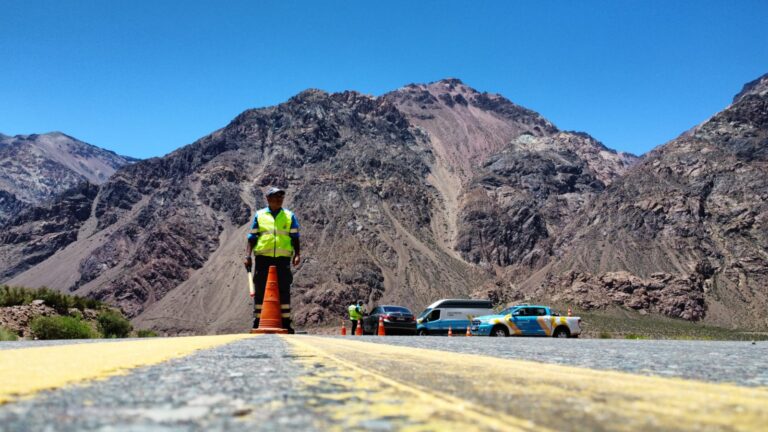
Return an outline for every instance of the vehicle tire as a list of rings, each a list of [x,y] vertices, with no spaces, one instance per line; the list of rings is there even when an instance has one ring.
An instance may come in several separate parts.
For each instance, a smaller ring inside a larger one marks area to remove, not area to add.
[[[429,334],[428,330],[424,329],[420,329],[417,334],[419,335],[417,336],[429,336]]]
[[[505,326],[501,325],[496,325],[498,326],[493,327],[489,335],[489,336],[494,337],[507,337],[509,336],[509,332],[507,328]]]
[[[570,332],[568,328],[563,326],[561,326],[556,328],[553,334],[554,339],[555,338],[569,338],[570,336]]]

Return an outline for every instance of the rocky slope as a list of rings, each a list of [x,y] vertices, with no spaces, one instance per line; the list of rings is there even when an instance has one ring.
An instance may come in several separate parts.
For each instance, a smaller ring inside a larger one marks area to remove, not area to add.
[[[61,133],[55,132],[46,134],[18,135],[12,137],[0,134],[0,221],[0,225],[18,213],[20,204],[38,205],[83,182],[87,182],[97,185],[101,184],[120,167],[136,161],[134,159],[118,155],[83,142]]]
[[[559,259],[523,285],[524,291],[546,297],[552,296],[584,306],[615,304],[676,317],[742,327],[768,328],[768,177],[768,75],[745,86],[730,106],[688,133],[653,151],[625,176],[614,183],[568,226],[558,240],[556,250]]]
[[[455,79],[410,86],[376,98],[352,92],[329,94],[314,90],[305,91],[279,106],[246,111],[225,127],[169,155],[125,166],[100,187],[85,221],[78,218],[76,240],[38,264],[14,276],[8,283],[29,286],[45,285],[99,298],[120,306],[138,325],[172,333],[239,331],[249,328],[251,310],[241,260],[250,217],[262,205],[262,190],[270,184],[288,188],[286,205],[300,216],[305,260],[295,273],[293,306],[298,326],[340,320],[349,301],[400,303],[418,310],[437,298],[478,294],[502,299],[550,299],[572,301],[586,308],[616,305],[694,320],[727,323],[732,310],[765,320],[753,303],[762,301],[759,286],[765,256],[764,227],[765,119],[763,80],[749,86],[731,107],[698,128],[641,159],[610,150],[584,133],[561,131],[544,118],[497,95],[477,92]]]
[[[0,281],[28,269],[36,264],[41,262],[77,239],[78,231],[83,224],[90,216],[92,204],[98,190],[97,186],[85,182],[65,191],[50,202],[37,206],[27,205],[19,209],[17,213],[4,224],[0,233]]]

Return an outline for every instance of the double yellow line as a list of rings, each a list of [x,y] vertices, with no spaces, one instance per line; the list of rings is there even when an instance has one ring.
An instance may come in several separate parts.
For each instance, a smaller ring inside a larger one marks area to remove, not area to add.
[[[709,383],[675,378],[666,378],[505,359],[339,339],[311,337],[285,337],[310,371],[303,381],[306,393],[319,400],[331,398],[340,399],[344,403],[330,404],[317,403],[344,429],[362,428],[373,419],[391,419],[396,429],[435,430],[459,420],[451,429],[478,430],[724,430],[750,431],[768,430],[768,389]],[[392,417],[392,411],[399,411],[401,415]]]

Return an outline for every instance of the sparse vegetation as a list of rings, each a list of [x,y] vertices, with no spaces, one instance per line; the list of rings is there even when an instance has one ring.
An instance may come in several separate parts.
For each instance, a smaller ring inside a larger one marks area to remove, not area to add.
[[[113,310],[104,310],[99,315],[97,319],[99,331],[100,331],[104,338],[124,338],[129,336],[132,330],[132,326],[128,320],[124,318],[121,314]]]
[[[36,338],[43,340],[58,339],[87,339],[94,338],[98,336],[87,322],[70,316],[63,316],[41,317],[43,316],[33,319],[30,325],[32,332]]]
[[[159,336],[155,331],[146,329],[141,329],[137,331],[137,337],[141,338],[150,337],[157,337]]]
[[[18,337],[14,332],[3,327],[0,327],[0,341],[14,341],[18,339]]]
[[[54,309],[58,313],[64,315],[68,314],[70,309],[74,308],[82,311],[87,308],[90,309],[100,309],[105,307],[105,304],[97,300],[69,295],[45,287],[34,289],[4,285],[0,287],[0,307],[14,306],[30,304],[35,300],[43,300],[46,305]]]

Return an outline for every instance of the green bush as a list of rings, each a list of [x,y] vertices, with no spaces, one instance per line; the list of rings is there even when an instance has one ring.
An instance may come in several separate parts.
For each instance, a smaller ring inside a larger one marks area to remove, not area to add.
[[[141,338],[150,337],[158,337],[158,335],[155,331],[146,329],[141,329],[137,331],[137,337]]]
[[[612,338],[612,334],[609,332],[600,332],[599,337],[601,339],[610,339]]]
[[[14,341],[18,339],[18,336],[12,331],[2,327],[0,327],[0,341]]]
[[[650,339],[649,336],[631,333],[625,335],[625,339],[636,340],[641,340]]]
[[[0,307],[23,305],[30,304],[34,299],[42,299],[46,305],[56,310],[57,313],[66,315],[70,308],[76,308],[82,311],[87,308],[94,309],[99,309],[105,307],[102,302],[92,299],[68,295],[45,287],[34,289],[19,287],[12,287],[4,285],[0,287]]]
[[[30,291],[22,288],[4,285],[0,287],[0,307],[4,307],[22,305],[30,303],[33,299]]]
[[[124,318],[121,314],[112,310],[105,310],[100,313],[97,319],[99,330],[105,338],[124,338],[128,336],[132,330],[132,326],[128,320]]]
[[[91,327],[85,322],[76,318],[65,316],[55,316],[51,317],[38,317],[32,320],[30,327],[32,332],[35,337],[42,340],[59,339],[89,339],[97,336]]]

